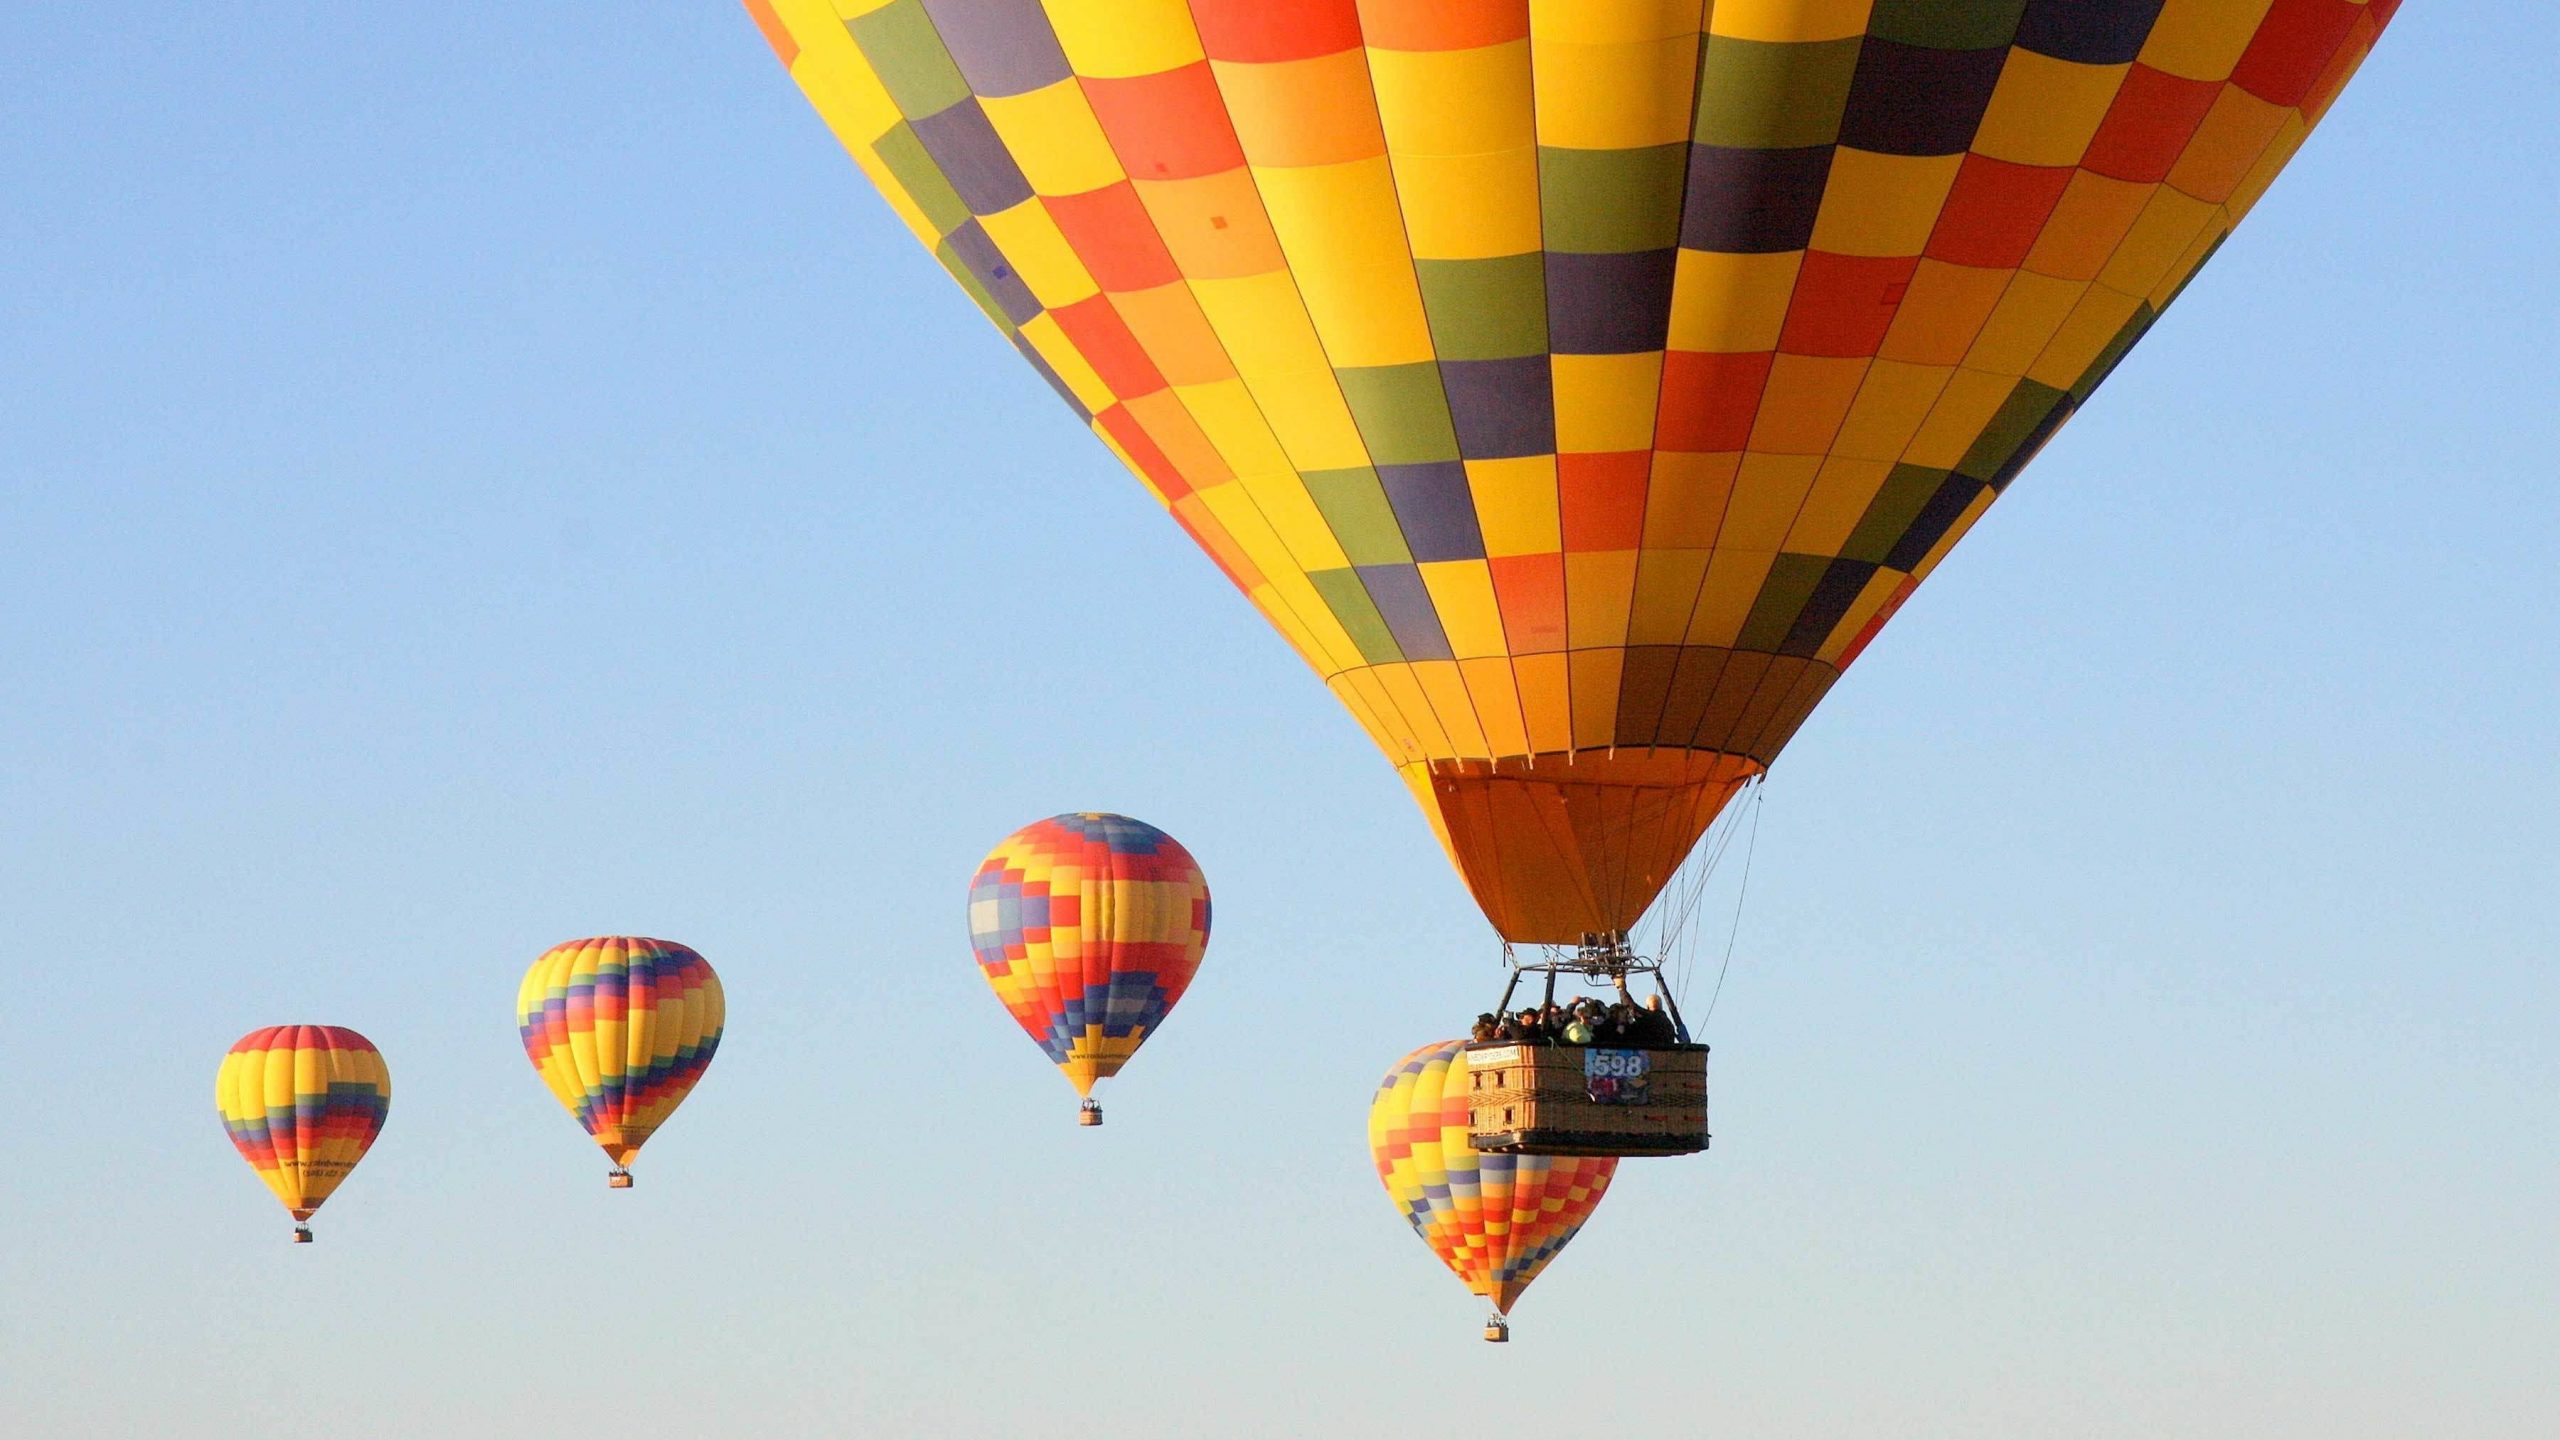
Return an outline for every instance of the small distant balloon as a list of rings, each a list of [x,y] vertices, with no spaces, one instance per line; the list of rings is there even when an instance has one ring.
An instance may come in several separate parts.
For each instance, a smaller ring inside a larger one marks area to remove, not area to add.
[[[294,1217],[294,1243],[308,1243],[312,1237],[307,1222],[368,1151],[386,1121],[391,1088],[386,1063],[374,1044],[353,1030],[338,1026],[286,1025],[256,1029],[236,1042],[225,1056],[217,1076],[217,1105],[230,1141]]]
[[[1378,1174],[1405,1220],[1454,1274],[1502,1316],[1572,1238],[1608,1190],[1618,1158],[1483,1154],[1470,1147],[1464,1041],[1450,1040],[1421,1047],[1405,1057],[1380,1082],[1369,1113],[1369,1138]],[[1499,1339],[1500,1319],[1488,1325],[1487,1339]]]
[[[1008,1011],[1084,1097],[1078,1123],[1100,1124],[1101,1111],[1089,1094],[1096,1081],[1115,1075],[1162,1022],[1187,989],[1205,952],[1210,926],[1210,892],[1197,862],[1176,840],[1151,825],[1117,814],[1087,812],[1059,815],[1022,828],[999,844],[978,868],[968,895],[971,942],[983,974]]]
[[[643,937],[606,936],[570,941],[548,950],[526,973],[516,1002],[519,1031],[528,1056],[550,1091],[614,1162],[608,1185],[629,1188],[629,1167],[641,1148],[677,1109],[704,1073],[722,1038],[726,1008],[720,980],[700,954],[681,944]]]

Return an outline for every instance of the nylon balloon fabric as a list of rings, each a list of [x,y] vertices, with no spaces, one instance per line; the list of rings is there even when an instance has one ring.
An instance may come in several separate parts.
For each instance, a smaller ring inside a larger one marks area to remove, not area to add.
[[[391,1088],[387,1065],[376,1047],[356,1031],[338,1026],[284,1025],[254,1030],[231,1046],[218,1071],[215,1096],[224,1127],[234,1146],[298,1221],[307,1220],[329,1198],[370,1148],[387,1119]]]
[[[575,940],[553,947],[533,963],[520,985],[516,1014],[525,1050],[549,1090],[618,1166],[626,1166],[690,1093],[717,1051],[725,1025],[725,998],[719,978],[700,954],[679,943],[640,937],[609,936]]]
[[[1469,1145],[1463,1041],[1449,1040],[1414,1050],[1383,1078],[1371,1103],[1368,1122],[1371,1150],[1380,1178],[1406,1221],[1458,1279],[1504,1314],[1572,1238],[1605,1195],[1619,1163],[1616,1157],[1517,1156],[1479,1153]]]
[[[971,880],[968,909],[971,943],[982,972],[1009,1013],[1083,1095],[1097,1080],[1114,1075],[1159,1026],[1193,980],[1209,939],[1211,900],[1205,877],[1189,852],[1164,831],[1125,816],[1089,812],[1055,816],[1018,830],[992,850]]]
[[[767,39],[856,163],[999,329],[1326,681],[1402,773],[1494,927],[1514,942],[1564,942],[1633,924],[1728,798],[1776,757],[1847,666],[2174,299],[2305,139],[2397,9],[2396,0],[845,0],[745,0]]]

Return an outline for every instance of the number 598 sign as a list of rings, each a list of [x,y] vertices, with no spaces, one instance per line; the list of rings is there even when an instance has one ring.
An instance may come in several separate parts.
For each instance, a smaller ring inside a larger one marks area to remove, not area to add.
[[[1641,1050],[1595,1048],[1585,1050],[1586,1091],[1589,1099],[1597,1103],[1626,1104],[1642,1103],[1649,1090],[1649,1056]]]

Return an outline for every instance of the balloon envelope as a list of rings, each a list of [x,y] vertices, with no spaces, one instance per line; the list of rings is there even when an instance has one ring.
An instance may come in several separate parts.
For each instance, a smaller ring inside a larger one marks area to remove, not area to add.
[[[625,1166],[690,1093],[716,1052],[724,1029],[725,1001],[720,981],[702,956],[682,944],[641,937],[610,936],[575,940],[554,947],[532,964],[520,987],[517,1012],[521,1040],[544,1084],[618,1166]]]
[[[225,1056],[217,1076],[217,1106],[232,1144],[298,1221],[309,1219],[365,1155],[386,1121],[391,1090],[386,1063],[374,1044],[353,1030],[334,1026],[289,1025],[260,1028],[239,1039]]]
[[[853,158],[993,322],[1326,681],[1400,770],[1493,925],[1512,941],[1563,942],[1632,925],[1727,799],[1777,755],[1841,672],[2181,290],[2299,146],[2395,11],[2396,0],[973,0],[745,0],[770,43]]]
[[[1127,816],[1089,812],[1055,816],[1018,830],[991,851],[972,879],[969,897],[971,943],[982,972],[1010,1014],[1084,1095],[1096,1080],[1114,1075],[1157,1028],[1186,990],[1206,950],[1211,899],[1202,871],[1186,849],[1164,832]]]
[[[1370,1145],[1379,1176],[1408,1223],[1459,1279],[1505,1314],[1522,1292],[1573,1237],[1608,1190],[1618,1158],[1480,1154],[1469,1145],[1463,1042],[1452,1040],[1422,1047],[1407,1055],[1380,1083],[1369,1112]]]

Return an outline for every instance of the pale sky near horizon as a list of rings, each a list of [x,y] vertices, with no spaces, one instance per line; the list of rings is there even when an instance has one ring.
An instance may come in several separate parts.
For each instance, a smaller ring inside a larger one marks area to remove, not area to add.
[[[1476,1340],[1481,1309],[1402,1226],[1368,1167],[1362,1116],[1379,1073],[1493,1001],[1495,945],[1393,774],[1328,695],[898,227],[732,4],[591,10],[474,3],[359,12],[253,4],[151,10],[29,5],[0,20],[0,995],[0,1436],[718,1436],[1401,1436],[1464,1425],[1790,1440],[1963,1437],[2538,1440],[2560,1432],[2560,921],[2560,649],[2558,19],[2522,4],[2410,4],[2305,151],[2198,281],[1836,689],[1769,782],[1715,1043],[1715,1150],[1629,1165],[1587,1230],[1518,1305],[1507,1351]],[[967,875],[1010,828],[1071,808],[1121,809],[1180,837],[1216,890],[1216,931],[1196,988],[1079,1132],[1071,1093],[985,992],[964,939]],[[522,1058],[510,1015],[517,976],[549,943],[614,930],[689,942],[726,980],[729,1040],[624,1195]],[[270,1022],[349,1024],[382,1046],[396,1086],[387,1130],[305,1247],[219,1130],[211,1082],[236,1035]],[[1704,909],[1731,921],[1730,868]]]

